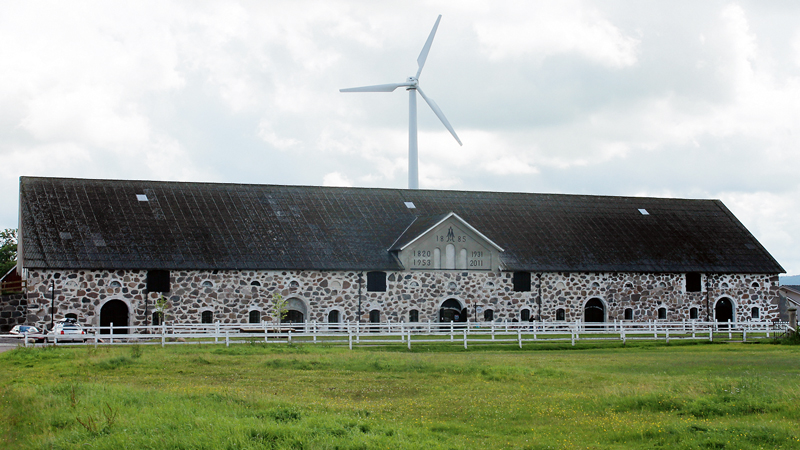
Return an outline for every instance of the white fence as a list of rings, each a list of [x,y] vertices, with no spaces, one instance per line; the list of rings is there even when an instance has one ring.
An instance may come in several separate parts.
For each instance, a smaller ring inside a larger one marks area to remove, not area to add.
[[[279,324],[264,322],[260,324],[186,324],[172,323],[155,326],[107,327],[86,327],[87,335],[77,336],[46,334],[49,343],[63,344],[67,338],[95,345],[129,344],[133,343],[169,345],[175,344],[242,343],[262,342],[267,343],[322,343],[336,345],[380,345],[402,344],[411,348],[412,344],[435,343],[457,343],[464,346],[486,344],[516,344],[522,347],[523,343],[560,342],[597,341],[658,340],[685,340],[689,339],[743,341],[776,337],[794,329],[782,322],[664,322],[660,321],[597,323],[563,322],[461,322],[439,323],[435,322],[399,323],[287,323]],[[25,337],[22,342],[26,347],[32,343]]]

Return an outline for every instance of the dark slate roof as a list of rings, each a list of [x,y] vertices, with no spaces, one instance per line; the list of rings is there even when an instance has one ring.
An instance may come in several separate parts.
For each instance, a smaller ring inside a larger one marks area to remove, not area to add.
[[[258,185],[72,179],[21,177],[20,184],[22,259],[26,268],[143,269],[240,269],[399,270],[401,264],[388,249],[400,239],[409,240],[409,229],[423,228],[452,211],[505,250],[501,255],[505,270],[541,271],[696,272],[717,273],[784,273],[783,269],[720,201],[575,195]],[[146,194],[150,201],[138,202],[136,194]],[[414,202],[416,209],[408,209],[403,202]],[[638,208],[645,208],[650,215],[641,215]]]

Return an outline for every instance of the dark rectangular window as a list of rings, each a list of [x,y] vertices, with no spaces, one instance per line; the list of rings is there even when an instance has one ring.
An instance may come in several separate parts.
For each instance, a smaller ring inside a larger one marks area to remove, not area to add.
[[[157,292],[166,293],[170,291],[170,272],[167,270],[150,270],[147,272],[146,287],[148,292]]]
[[[531,272],[513,272],[513,291],[518,292],[527,292],[531,291]]]
[[[686,292],[701,292],[701,273],[686,273]]]
[[[367,291],[376,292],[384,292],[387,290],[386,279],[386,272],[373,271],[375,272],[367,272]]]
[[[419,322],[419,311],[414,309],[415,310],[411,310],[409,316],[409,322],[410,322],[414,323]]]
[[[633,320],[633,309],[631,308],[626,308],[624,311],[624,320]]]

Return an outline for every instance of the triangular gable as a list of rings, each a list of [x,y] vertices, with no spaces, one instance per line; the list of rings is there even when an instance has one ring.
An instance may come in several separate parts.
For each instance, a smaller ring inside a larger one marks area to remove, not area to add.
[[[404,232],[390,250],[400,251],[404,250],[434,230],[448,220],[452,218],[456,220],[498,251],[503,252],[504,249],[476,229],[457,214],[453,212],[448,213],[448,214],[423,218],[417,218]]]

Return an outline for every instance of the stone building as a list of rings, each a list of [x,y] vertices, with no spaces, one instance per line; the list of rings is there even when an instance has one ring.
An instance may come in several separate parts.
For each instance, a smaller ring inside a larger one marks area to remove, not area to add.
[[[159,321],[152,306],[162,294],[170,301],[166,320],[184,322],[258,323],[275,319],[271,298],[278,292],[289,302],[288,320],[326,323],[392,321],[589,321],[774,320],[778,318],[778,274],[784,270],[720,201],[630,197],[511,193],[71,179],[22,177],[20,183],[19,265],[26,283],[27,321],[44,325],[54,318],[71,316],[88,325],[144,325]]]

